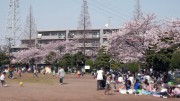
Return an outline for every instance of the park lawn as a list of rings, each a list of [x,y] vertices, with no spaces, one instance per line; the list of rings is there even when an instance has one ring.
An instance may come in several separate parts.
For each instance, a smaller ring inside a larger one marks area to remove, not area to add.
[[[51,74],[41,75],[43,74],[38,74],[38,77],[33,77],[33,73],[24,73],[23,72],[22,77],[18,77],[18,75],[14,73],[14,79],[12,79],[6,78],[7,83],[21,83],[19,82],[28,83],[34,83],[45,84],[52,85],[56,82],[57,82],[58,77],[56,76],[52,76]]]

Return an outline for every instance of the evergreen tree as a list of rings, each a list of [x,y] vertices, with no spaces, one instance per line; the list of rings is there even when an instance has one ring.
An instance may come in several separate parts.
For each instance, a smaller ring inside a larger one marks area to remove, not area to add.
[[[105,47],[102,47],[98,52],[97,59],[96,57],[95,63],[98,68],[102,67],[106,69],[110,69],[110,57],[106,52],[106,51]]]
[[[170,65],[171,69],[175,69],[178,68],[179,70],[180,66],[180,50],[178,50],[174,52],[171,59],[171,64]]]
[[[0,66],[3,64],[9,64],[10,60],[9,62],[9,57],[4,53],[6,52],[0,52]]]
[[[84,66],[85,62],[85,57],[82,52],[77,52],[77,53],[73,55],[73,63],[75,67],[76,65],[79,69],[80,66]]]

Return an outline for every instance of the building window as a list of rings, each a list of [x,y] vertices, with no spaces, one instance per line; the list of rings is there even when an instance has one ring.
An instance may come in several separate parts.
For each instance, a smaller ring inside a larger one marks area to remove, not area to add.
[[[92,46],[99,46],[99,41],[95,40],[96,41],[92,41]]]
[[[50,33],[41,33],[43,37],[44,36],[50,36]]]
[[[65,33],[59,33],[58,36],[59,34],[59,39],[65,39],[66,35]]]
[[[98,32],[91,32],[92,34],[92,38],[99,38],[100,37],[100,33]]]
[[[53,36],[57,36],[57,32],[52,32],[51,35]]]
[[[72,32],[71,31],[68,35],[68,38],[74,38],[74,37],[76,33]]]
[[[59,39],[65,39],[65,37],[66,36],[63,35],[59,36]]]
[[[103,34],[108,34],[113,32],[110,30],[105,30],[104,29]]]
[[[103,43],[108,43],[108,39],[107,38],[103,38]]]

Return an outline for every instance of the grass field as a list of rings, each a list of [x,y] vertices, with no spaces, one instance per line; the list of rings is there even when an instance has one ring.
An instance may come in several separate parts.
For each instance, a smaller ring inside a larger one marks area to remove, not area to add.
[[[17,83],[21,82],[26,83],[33,83],[48,84],[55,84],[53,83],[57,82],[57,78],[59,78],[57,76],[53,76],[49,74],[44,75],[40,74],[38,74],[38,79],[37,77],[33,77],[33,73],[25,73],[21,76],[23,77],[17,77],[19,76],[15,74],[15,78],[13,80],[9,79],[6,80],[10,83]]]

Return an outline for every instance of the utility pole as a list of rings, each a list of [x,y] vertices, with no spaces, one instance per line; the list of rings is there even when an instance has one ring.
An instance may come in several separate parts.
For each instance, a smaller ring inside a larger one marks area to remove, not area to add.
[[[11,61],[11,47],[12,43],[11,42],[13,39],[9,37],[6,37],[8,44],[8,53],[9,61]],[[10,65],[10,64],[9,63],[9,65]]]
[[[79,30],[83,30],[83,50],[82,50],[84,55],[85,55],[86,45],[86,39],[87,29],[90,29],[91,27],[90,17],[88,11],[88,9],[87,0],[83,0],[83,5],[82,6],[81,13],[79,21],[78,28]]]

